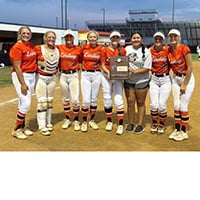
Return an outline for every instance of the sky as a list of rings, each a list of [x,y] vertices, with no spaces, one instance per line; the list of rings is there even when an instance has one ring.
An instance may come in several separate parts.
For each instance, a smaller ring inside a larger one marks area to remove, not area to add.
[[[85,22],[95,20],[99,21],[103,20],[103,9],[105,9],[105,20],[108,21],[125,21],[125,19],[129,17],[128,10],[137,10],[156,9],[159,11],[158,18],[169,21],[172,20],[173,1],[174,3],[174,19],[177,20],[200,20],[200,0],[141,0],[83,0],[67,0],[67,15],[68,27],[72,29],[87,29]],[[62,27],[61,18],[61,0],[0,0],[0,22],[5,22],[31,25],[60,28]]]

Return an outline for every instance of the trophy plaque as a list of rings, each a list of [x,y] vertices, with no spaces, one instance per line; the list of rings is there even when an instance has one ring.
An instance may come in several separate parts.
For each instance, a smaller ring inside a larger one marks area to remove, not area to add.
[[[114,56],[110,57],[110,79],[117,80],[123,80],[128,79],[129,74],[128,67],[128,57],[126,56]]]

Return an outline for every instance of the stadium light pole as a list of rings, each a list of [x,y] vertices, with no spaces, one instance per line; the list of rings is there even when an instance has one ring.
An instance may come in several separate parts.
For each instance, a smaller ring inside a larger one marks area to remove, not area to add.
[[[63,29],[64,28],[63,17],[63,0],[61,0],[61,28]]]
[[[103,11],[103,28],[105,32],[105,8],[100,9]]]
[[[67,11],[68,7],[68,3],[67,5],[68,1],[66,0],[65,1],[65,29],[68,29],[68,13]]]
[[[174,26],[174,19],[175,5],[175,0],[173,0],[172,11],[172,29]]]

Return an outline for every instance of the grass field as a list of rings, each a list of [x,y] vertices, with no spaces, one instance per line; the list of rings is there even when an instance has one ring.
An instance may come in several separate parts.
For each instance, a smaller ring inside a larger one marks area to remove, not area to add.
[[[10,86],[8,85],[12,84],[11,77],[11,69],[10,67],[7,67],[0,69],[0,87]],[[192,54],[192,57],[193,61],[197,60],[198,55],[196,54]]]
[[[8,85],[12,84],[11,77],[11,67],[6,67],[1,69],[0,70],[0,87],[10,86]]]

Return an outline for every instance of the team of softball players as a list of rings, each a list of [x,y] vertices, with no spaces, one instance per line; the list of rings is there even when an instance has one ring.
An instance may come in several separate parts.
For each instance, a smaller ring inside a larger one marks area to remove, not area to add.
[[[54,127],[51,121],[55,88],[56,84],[56,74],[59,73],[59,81],[65,118],[61,129],[68,129],[73,125],[74,131],[88,132],[89,128],[96,130],[99,129],[97,121],[98,115],[96,116],[100,88],[102,87],[105,116],[106,117],[105,130],[109,132],[113,130],[114,124],[112,115],[113,109],[113,102],[116,109],[117,121],[116,134],[121,135],[125,132],[132,132],[139,135],[145,131],[145,127],[144,120],[146,111],[146,107],[145,103],[148,89],[150,93],[150,105],[151,125],[150,132],[153,134],[165,134],[167,115],[167,100],[172,90],[174,102],[174,129],[168,138],[177,141],[182,141],[189,138],[188,131],[189,114],[188,105],[191,98],[195,83],[194,77],[192,71],[192,62],[190,49],[185,45],[181,44],[181,33],[176,29],[171,29],[168,34],[170,45],[164,44],[165,38],[163,33],[159,31],[153,35],[154,43],[149,49],[143,45],[143,38],[141,32],[134,32],[131,36],[131,44],[125,47],[120,46],[120,41],[121,35],[117,30],[110,33],[110,44],[105,47],[98,45],[99,34],[95,31],[89,31],[87,35],[88,43],[80,47],[74,44],[74,34],[72,30],[66,30],[64,34],[65,44],[55,45],[56,35],[52,30],[44,34],[44,44],[34,47],[30,42],[32,34],[29,27],[21,27],[18,33],[18,40],[9,53],[12,65],[12,79],[18,95],[19,101],[15,127],[11,134],[18,139],[25,139],[34,133],[25,126],[25,119],[26,115],[30,109],[31,101],[31,94],[35,88],[37,103],[37,115],[38,129],[41,134],[45,136],[51,135]],[[111,79],[110,70],[110,56],[127,56],[129,76],[126,80],[115,80]],[[125,128],[124,121],[124,111],[123,88],[125,91],[125,95],[127,103],[127,108],[128,124]],[[138,120],[135,120],[135,106],[137,106]],[[80,103],[80,92],[82,97],[81,105]]]

